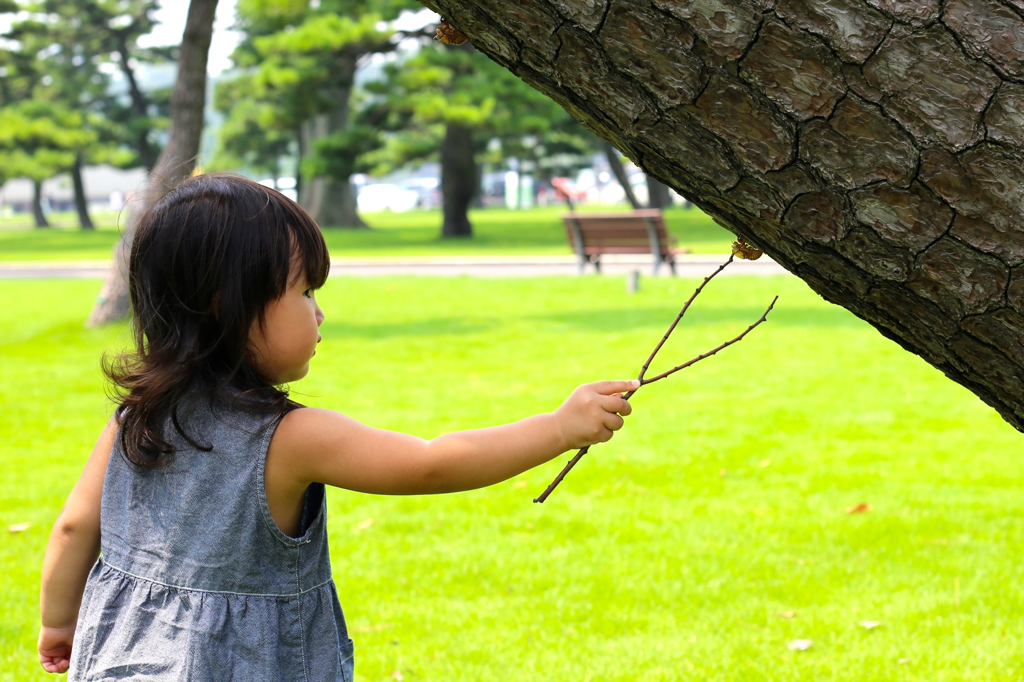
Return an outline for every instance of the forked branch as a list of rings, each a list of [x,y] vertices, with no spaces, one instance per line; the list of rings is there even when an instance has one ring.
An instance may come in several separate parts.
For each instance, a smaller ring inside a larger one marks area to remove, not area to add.
[[[656,346],[642,367],[638,377],[640,387],[656,382],[711,356],[741,340],[755,328],[764,322],[778,299],[777,295],[772,301],[760,318],[738,335],[714,348],[660,374],[649,379],[644,376],[656,356],[687,311],[691,304],[709,282],[734,260],[734,254],[730,258],[703,280],[685,304],[662,338]],[[566,475],[589,450],[588,446],[578,451],[541,495],[534,499],[534,503],[543,503],[551,493],[560,483]],[[638,391],[639,387],[624,394],[623,398],[627,400]]]

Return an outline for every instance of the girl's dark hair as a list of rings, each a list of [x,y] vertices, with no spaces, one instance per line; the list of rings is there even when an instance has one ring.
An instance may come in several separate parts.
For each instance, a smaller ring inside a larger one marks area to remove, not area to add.
[[[264,324],[265,307],[285,293],[294,261],[312,288],[320,288],[328,277],[329,257],[321,231],[308,214],[293,201],[274,190],[247,179],[229,174],[207,174],[188,178],[157,201],[137,225],[131,250],[128,278],[135,350],[104,363],[104,371],[116,386],[122,450],[130,461],[141,466],[160,466],[173,449],[164,436],[168,421],[194,447],[209,451],[181,426],[178,408],[196,387],[251,412],[281,415],[299,406],[257,373],[248,360],[248,336],[253,323]]]

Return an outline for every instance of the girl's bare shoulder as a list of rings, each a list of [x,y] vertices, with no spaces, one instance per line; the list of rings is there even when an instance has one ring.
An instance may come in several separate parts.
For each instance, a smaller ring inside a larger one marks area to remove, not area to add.
[[[349,417],[328,409],[303,407],[289,412],[281,420],[272,436],[267,455],[267,478],[278,477],[292,479],[284,484],[290,484],[303,489],[309,483],[317,480],[320,468],[316,464],[327,458],[333,458],[346,449],[346,444],[351,441],[353,434],[361,425]]]

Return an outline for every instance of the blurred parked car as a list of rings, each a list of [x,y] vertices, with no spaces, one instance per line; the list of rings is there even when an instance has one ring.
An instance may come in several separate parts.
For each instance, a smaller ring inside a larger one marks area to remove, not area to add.
[[[439,180],[435,177],[420,177],[418,178],[409,178],[402,183],[401,188],[416,192],[418,196],[418,208],[423,209],[433,209],[440,208],[442,204],[442,198],[439,186]]]
[[[291,177],[282,177],[276,179],[276,189],[293,201],[297,201],[297,193],[296,188],[297,182],[295,178]],[[275,179],[264,179],[257,181],[262,185],[275,189]]]
[[[358,211],[366,213],[386,211],[399,212],[405,212],[415,209],[420,201],[420,195],[417,191],[403,188],[392,184],[371,184],[359,187],[357,199]]]

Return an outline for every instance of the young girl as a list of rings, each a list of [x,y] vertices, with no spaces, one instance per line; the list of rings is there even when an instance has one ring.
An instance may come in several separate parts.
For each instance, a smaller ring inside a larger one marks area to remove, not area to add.
[[[161,199],[139,223],[128,268],[135,350],[106,368],[120,390],[118,404],[52,530],[43,566],[38,651],[43,669],[54,674],[70,670],[69,680],[282,680],[353,680],[353,651],[331,573],[326,530],[324,484],[372,494],[406,495],[462,491],[492,485],[571,450],[610,439],[632,409],[620,394],[638,386],[636,381],[606,381],[579,386],[557,410],[502,426],[454,433],[429,440],[369,427],[339,413],[297,405],[281,387],[307,375],[324,316],[313,295],[326,281],[330,261],[320,230],[302,209],[279,193],[237,176],[205,175],[189,179]]]

